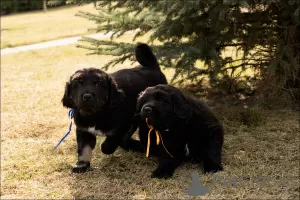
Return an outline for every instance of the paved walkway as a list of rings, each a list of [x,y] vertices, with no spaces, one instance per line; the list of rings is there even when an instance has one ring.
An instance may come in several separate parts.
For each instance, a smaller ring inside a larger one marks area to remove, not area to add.
[[[73,44],[77,42],[83,36],[76,36],[78,37],[73,37],[55,40],[45,42],[34,44],[27,45],[9,48],[7,48],[1,49],[1,55],[9,54],[27,51],[41,49],[60,46]],[[110,32],[106,34],[101,33],[85,35],[85,37],[88,37],[96,39],[102,39],[110,37],[112,34],[112,32]]]

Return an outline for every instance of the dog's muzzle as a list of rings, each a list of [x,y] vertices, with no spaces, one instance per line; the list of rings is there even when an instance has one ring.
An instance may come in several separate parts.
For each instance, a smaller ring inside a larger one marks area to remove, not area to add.
[[[153,111],[152,107],[150,106],[144,106],[141,111],[142,117],[146,118],[151,116]]]
[[[105,103],[104,101],[101,101],[101,99],[96,97],[95,93],[91,92],[86,92],[82,94],[81,94],[78,105],[79,109],[88,113],[90,113],[98,111],[102,109],[102,108]]]
[[[88,101],[93,100],[94,97],[93,94],[89,93],[85,93],[85,95],[84,93],[82,97],[83,101]]]

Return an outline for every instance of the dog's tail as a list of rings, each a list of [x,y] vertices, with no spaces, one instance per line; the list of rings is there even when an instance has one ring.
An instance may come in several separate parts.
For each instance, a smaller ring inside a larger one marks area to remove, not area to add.
[[[159,64],[156,57],[153,53],[151,49],[148,45],[143,43],[139,43],[136,47],[135,51],[135,55],[137,60],[142,66],[154,69],[160,69]]]

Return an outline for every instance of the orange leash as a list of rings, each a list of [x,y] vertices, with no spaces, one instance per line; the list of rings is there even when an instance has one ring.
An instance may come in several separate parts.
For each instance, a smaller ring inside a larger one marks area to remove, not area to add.
[[[168,151],[163,142],[162,137],[160,134],[160,133],[157,129],[156,131],[155,128],[153,126],[148,123],[148,118],[146,118],[146,123],[149,129],[148,136],[147,146],[146,157],[150,156],[149,155],[150,143],[150,136],[152,131],[155,130],[156,135],[156,143],[157,145],[160,143],[160,139],[161,141],[163,146],[167,153],[173,158],[172,154]]]

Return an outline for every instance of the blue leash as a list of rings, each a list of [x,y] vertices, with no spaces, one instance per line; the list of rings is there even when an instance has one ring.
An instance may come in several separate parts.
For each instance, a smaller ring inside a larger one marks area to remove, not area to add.
[[[68,115],[71,120],[71,122],[69,126],[69,130],[68,131],[58,143],[55,147],[54,149],[58,149],[57,148],[61,143],[61,141],[62,143],[65,139],[70,133],[72,129],[72,119],[74,115],[74,109],[71,109],[68,114]]]

